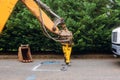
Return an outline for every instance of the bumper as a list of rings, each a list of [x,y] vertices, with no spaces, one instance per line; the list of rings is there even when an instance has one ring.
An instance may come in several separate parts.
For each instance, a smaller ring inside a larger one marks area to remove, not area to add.
[[[120,55],[120,45],[116,44],[112,44],[112,52],[117,55]]]

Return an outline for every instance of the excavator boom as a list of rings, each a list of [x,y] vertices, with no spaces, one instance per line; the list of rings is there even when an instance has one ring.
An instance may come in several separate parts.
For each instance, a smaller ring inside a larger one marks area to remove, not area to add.
[[[16,4],[18,0],[0,0],[0,31],[1,33],[3,29],[5,24],[6,24],[7,21],[12,12],[14,7]]]
[[[52,28],[54,25],[54,23],[52,21],[40,7],[39,9],[39,7],[34,0],[22,0],[22,1],[32,13],[35,17],[36,15],[36,17],[40,22],[41,23],[45,24],[43,25],[46,26],[47,29],[54,33],[58,33],[58,27],[55,32],[54,30],[53,32]],[[42,19],[43,19],[43,20],[42,21]]]
[[[67,63],[71,62],[70,61],[70,57],[72,45],[72,36],[73,38],[72,34],[67,28],[64,22],[64,20],[57,15],[47,6],[39,0],[19,0],[21,1],[22,1],[31,12],[38,20],[40,22],[42,26],[43,32],[45,32],[45,35],[50,38],[61,43],[63,46],[63,51],[65,55],[66,64]],[[1,33],[7,21],[13,10],[15,6],[18,1],[18,0],[0,0],[0,31]],[[46,14],[47,13],[43,11],[45,10],[50,13],[54,15],[57,19],[55,22]],[[58,36],[59,37],[55,38],[48,34],[50,33],[47,32],[48,30]],[[58,25],[62,27],[60,29],[57,27]]]

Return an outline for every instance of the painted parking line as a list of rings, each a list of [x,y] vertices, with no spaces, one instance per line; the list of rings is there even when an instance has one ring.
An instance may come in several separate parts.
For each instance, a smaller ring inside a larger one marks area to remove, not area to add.
[[[52,71],[62,71],[59,69],[37,69],[40,68],[42,64],[40,64],[36,66],[31,70],[34,71],[47,71],[45,72],[49,71],[47,72]]]
[[[55,66],[52,64],[61,64],[59,62],[47,61],[43,62],[42,62],[34,67],[33,67],[32,71],[61,71],[61,69],[41,69],[41,66],[48,65],[48,66],[51,65]]]
[[[34,71],[39,71],[37,69],[42,65],[40,64],[36,66],[31,70]]]

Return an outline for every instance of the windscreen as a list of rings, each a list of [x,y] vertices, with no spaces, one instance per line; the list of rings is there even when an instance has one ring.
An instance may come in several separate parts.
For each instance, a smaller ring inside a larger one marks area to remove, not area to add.
[[[117,42],[117,32],[113,32],[112,35],[112,42]]]

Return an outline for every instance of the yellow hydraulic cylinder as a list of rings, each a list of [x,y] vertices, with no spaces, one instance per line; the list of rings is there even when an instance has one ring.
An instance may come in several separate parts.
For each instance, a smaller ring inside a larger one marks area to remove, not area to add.
[[[66,44],[62,46],[63,51],[65,60],[65,63],[68,64],[70,63],[70,59],[72,48],[72,46],[66,43]]]

